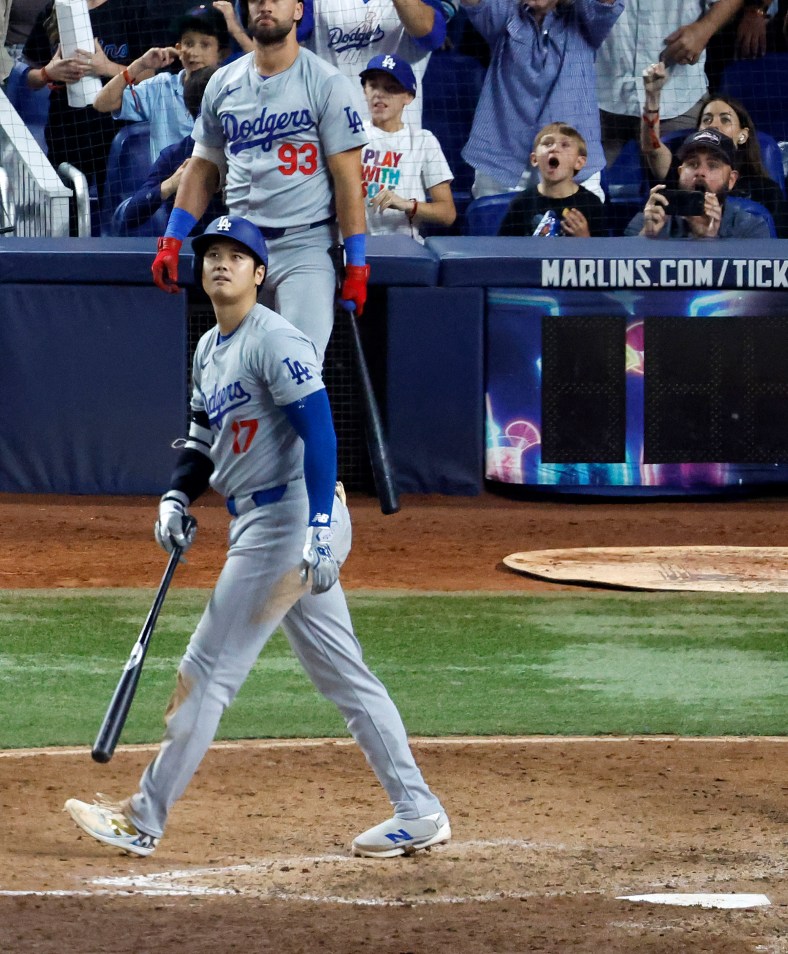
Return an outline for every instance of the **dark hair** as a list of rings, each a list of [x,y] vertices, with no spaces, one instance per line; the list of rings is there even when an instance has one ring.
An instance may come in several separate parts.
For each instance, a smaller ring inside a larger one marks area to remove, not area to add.
[[[59,31],[56,13],[53,0],[52,6],[50,11],[42,23],[49,42],[53,49],[57,47],[59,43]]]
[[[709,93],[702,99],[697,128],[700,129],[702,116],[708,105],[713,102],[723,102],[735,112],[742,129],[747,129],[749,134],[744,144],[740,146],[736,144],[738,156],[737,168],[742,176],[771,178],[763,163],[760,146],[754,123],[749,113],[743,104],[735,99],[723,94],[713,94]]]
[[[196,118],[200,110],[202,100],[208,81],[218,68],[217,66],[205,66],[193,72],[184,80],[183,87],[183,95],[184,103],[192,116]]]
[[[201,4],[188,10],[176,20],[173,26],[173,34],[179,41],[185,33],[190,31],[209,36],[215,36],[220,50],[229,48],[230,38],[225,18],[218,10],[206,4]]]

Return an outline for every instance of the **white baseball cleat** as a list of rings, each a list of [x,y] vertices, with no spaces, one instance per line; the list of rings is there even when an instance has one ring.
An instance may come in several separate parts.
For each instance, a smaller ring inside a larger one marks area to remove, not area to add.
[[[63,807],[81,829],[95,839],[105,844],[117,847],[129,853],[144,856],[152,854],[158,844],[159,839],[139,831],[120,809],[117,805],[106,804],[98,802],[91,804],[75,799],[68,799]]]
[[[416,851],[449,841],[451,837],[451,830],[448,817],[444,811],[414,819],[406,819],[396,816],[372,828],[355,838],[351,845],[354,856],[373,858],[386,858],[412,854]]]

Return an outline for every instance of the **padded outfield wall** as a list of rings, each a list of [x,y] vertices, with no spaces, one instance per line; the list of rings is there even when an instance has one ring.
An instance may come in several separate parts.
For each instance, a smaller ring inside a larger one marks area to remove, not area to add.
[[[637,238],[552,242],[541,239],[429,238],[424,248],[402,236],[369,238],[373,288],[364,337],[385,416],[400,491],[477,495],[488,480],[576,492],[701,492],[786,481],[788,474],[788,270],[783,241],[655,242]],[[150,283],[154,239],[12,239],[0,242],[0,370],[4,412],[0,435],[0,492],[159,494],[166,486],[174,456],[170,444],[185,432],[192,316],[207,305],[195,288],[165,296]],[[339,328],[327,371],[341,445],[352,448],[340,461],[352,486],[363,486],[366,475],[355,382]],[[184,247],[180,275],[190,278],[192,254]]]

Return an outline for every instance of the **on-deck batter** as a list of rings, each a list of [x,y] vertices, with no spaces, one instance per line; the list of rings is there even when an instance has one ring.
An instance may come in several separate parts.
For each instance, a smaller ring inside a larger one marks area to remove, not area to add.
[[[210,745],[222,716],[280,622],[291,646],[318,690],[335,703],[394,806],[394,816],[354,839],[353,853],[369,857],[392,857],[450,840],[449,819],[416,766],[401,718],[385,688],[364,663],[337,575],[350,549],[350,518],[340,489],[336,494],[336,439],[315,345],[281,316],[256,302],[258,288],[266,276],[267,250],[258,228],[240,216],[219,217],[194,242],[195,268],[214,307],[218,325],[200,338],[194,357],[191,431],[160,505],[155,537],[166,550],[190,545],[194,536],[183,528],[189,504],[210,485],[225,497],[231,515],[228,557],[209,602],[179,666],[177,685],[165,715],[167,728],[159,753],[143,774],[137,794],[117,805],[67,800],[65,808],[81,828],[97,840],[142,856],[152,853],[164,831],[170,809],[184,791]]]
[[[360,149],[368,141],[357,108],[357,89],[332,66],[298,45],[295,29],[304,11],[300,0],[249,0],[249,28],[255,42],[255,50],[218,70],[206,88],[201,114],[194,127],[195,150],[178,188],[175,205],[153,266],[154,281],[166,291],[176,291],[179,247],[224,181],[228,209],[258,225],[269,246],[270,267],[262,300],[307,334],[316,345],[321,361],[333,326],[335,275],[328,249],[336,240],[337,223],[345,242],[347,268],[339,302],[361,315],[366,298],[369,268],[366,264],[365,217],[362,195]]]

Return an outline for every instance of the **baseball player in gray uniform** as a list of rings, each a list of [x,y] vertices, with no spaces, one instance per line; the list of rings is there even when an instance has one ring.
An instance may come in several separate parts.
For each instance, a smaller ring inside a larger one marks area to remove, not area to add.
[[[180,663],[175,690],[166,713],[166,734],[157,756],[143,774],[138,792],[119,804],[66,801],[65,808],[80,827],[97,840],[140,856],[152,853],[164,831],[170,809],[184,791],[210,745],[224,710],[231,702],[272,633],[281,624],[293,650],[318,690],[336,704],[394,806],[394,816],[353,839],[355,855],[383,858],[406,854],[450,840],[448,815],[425,782],[413,758],[400,715],[382,683],[366,668],[337,574],[350,549],[350,519],[340,486],[336,485],[336,440],[315,344],[282,317],[257,302],[258,288],[266,278],[267,248],[256,226],[239,216],[216,219],[195,242],[195,270],[214,306],[218,324],[200,339],[194,356],[190,435],[174,469],[170,489],[161,499],[155,536],[169,553],[175,544],[188,547],[195,533],[184,525],[190,503],[210,485],[225,497],[231,516],[228,556],[209,602]]]
[[[152,268],[155,283],[166,291],[176,291],[178,256],[181,245],[217,190],[224,184],[227,208],[258,225],[270,251],[270,267],[261,301],[287,318],[315,343],[321,360],[333,326],[335,275],[328,249],[337,240],[337,225],[343,237],[347,264],[339,302],[361,315],[367,295],[365,217],[361,185],[360,148],[367,143],[354,85],[329,64],[297,44],[296,27],[304,11],[301,0],[249,0],[249,27],[256,49],[217,71],[207,86],[201,112],[192,134],[197,145],[179,186],[174,207]]]

